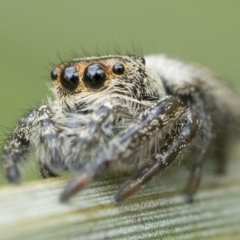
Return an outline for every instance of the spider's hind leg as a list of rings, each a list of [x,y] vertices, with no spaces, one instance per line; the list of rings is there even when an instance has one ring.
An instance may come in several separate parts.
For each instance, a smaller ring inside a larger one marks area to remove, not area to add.
[[[205,109],[203,104],[199,98],[198,103],[199,104],[198,108],[195,108],[194,111],[200,120],[201,122],[200,135],[199,133],[200,138],[197,144],[200,148],[196,149],[195,154],[194,154],[192,159],[191,166],[190,175],[188,179],[186,191],[186,200],[189,204],[193,202],[193,197],[197,190],[199,186],[200,185],[202,172],[203,164],[209,153],[211,149],[213,138],[212,125],[212,121],[209,115]]]
[[[209,153],[212,143],[214,137],[213,134],[212,118],[210,113],[214,110],[212,104],[214,101],[214,99],[206,94],[208,89],[205,83],[200,79],[191,79],[186,78],[185,83],[184,81],[179,84],[170,79],[165,79],[163,78],[165,86],[169,94],[176,96],[182,100],[185,104],[185,105],[191,109],[191,111],[195,112],[197,116],[201,123],[201,127],[198,135],[199,135],[197,146],[195,149],[195,153],[192,158],[190,174],[187,184],[186,193],[186,199],[189,203],[193,202],[193,196],[196,192],[199,186],[201,180],[201,176],[203,164]]]

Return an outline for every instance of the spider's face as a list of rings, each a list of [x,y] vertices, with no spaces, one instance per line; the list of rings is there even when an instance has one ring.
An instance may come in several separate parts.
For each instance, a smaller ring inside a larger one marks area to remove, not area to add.
[[[57,67],[51,72],[51,77],[54,81],[57,87],[63,92],[75,94],[76,93],[87,92],[100,91],[108,86],[113,82],[117,85],[124,82],[126,80],[127,76],[131,74],[133,66],[139,67],[146,63],[145,62],[144,58],[131,57],[115,56],[110,56],[106,57],[92,58],[75,59],[71,61],[61,64]]]
[[[51,73],[51,77],[55,85],[54,92],[57,98],[60,98],[66,102],[69,106],[73,106],[73,101],[75,104],[80,104],[88,102],[87,97],[91,102],[96,101],[105,101],[106,98],[116,99],[123,95],[139,101],[145,100],[152,96],[156,97],[160,96],[165,91],[159,87],[160,83],[156,83],[156,76],[153,76],[151,72],[145,66],[145,60],[143,57],[129,56],[117,56],[111,56],[87,58],[75,59],[71,61],[63,63],[56,67]]]

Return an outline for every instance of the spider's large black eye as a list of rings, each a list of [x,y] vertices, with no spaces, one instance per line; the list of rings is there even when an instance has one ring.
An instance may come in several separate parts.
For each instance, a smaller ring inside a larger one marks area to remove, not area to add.
[[[79,81],[79,75],[75,67],[73,66],[68,66],[70,67],[66,67],[61,73],[60,78],[61,83],[63,86],[65,88],[71,91],[75,90],[78,85]]]
[[[116,75],[120,75],[123,74],[125,70],[125,66],[121,63],[116,63],[113,67],[112,69],[113,73],[118,74]]]
[[[145,57],[138,57],[138,59],[144,66],[146,63],[146,62],[144,58]]]
[[[101,65],[96,63],[94,63],[90,65],[86,68],[84,75],[84,79],[83,77],[84,82],[92,88],[99,88],[103,85],[106,78],[105,72],[104,71]]]
[[[56,69],[52,70],[50,76],[51,74],[51,78],[52,80],[56,80],[58,76],[58,74],[56,70],[54,70]]]

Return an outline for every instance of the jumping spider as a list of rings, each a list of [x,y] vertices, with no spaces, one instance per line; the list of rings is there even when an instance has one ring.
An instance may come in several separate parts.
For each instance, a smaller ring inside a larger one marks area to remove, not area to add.
[[[51,72],[55,100],[49,100],[43,105],[27,113],[21,120],[6,143],[3,152],[2,160],[7,179],[12,183],[20,183],[20,165],[31,150],[35,150],[40,163],[40,171],[43,178],[54,177],[61,171],[68,170],[74,172],[75,176],[66,187],[61,196],[61,201],[66,201],[84,187],[107,170],[137,172],[126,184],[121,187],[115,197],[115,202],[121,202],[134,193],[143,185],[160,172],[169,166],[186,146],[193,151],[191,169],[186,191],[190,203],[199,185],[203,162],[208,155],[211,148],[215,146],[214,156],[218,159],[218,165],[219,171],[223,171],[226,160],[226,149],[231,124],[239,124],[240,115],[239,106],[235,103],[239,100],[232,92],[221,83],[208,70],[181,62],[162,55],[155,55],[144,57],[115,55],[109,56],[76,59],[62,63]]]

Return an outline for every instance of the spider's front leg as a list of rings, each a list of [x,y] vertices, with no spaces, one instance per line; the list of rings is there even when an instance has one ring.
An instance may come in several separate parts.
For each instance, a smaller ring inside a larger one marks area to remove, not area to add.
[[[54,126],[51,120],[51,113],[49,108],[46,104],[38,108],[31,111],[23,117],[14,131],[6,143],[3,150],[2,161],[3,166],[7,180],[12,183],[19,183],[21,178],[20,173],[20,166],[25,159],[27,158],[28,154],[32,148],[38,149],[38,157],[40,157],[40,173],[44,178],[56,176],[49,166],[52,166],[56,161],[60,155],[57,143],[58,143],[58,132]]]
[[[140,186],[148,181],[155,175],[171,163],[181,151],[184,146],[192,140],[199,128],[199,122],[195,116],[195,115],[189,112],[181,101],[173,97],[166,97],[150,108],[142,117],[141,122],[128,129],[114,138],[109,144],[107,148],[101,153],[99,155],[94,164],[88,165],[82,173],[77,175],[67,186],[61,196],[61,201],[66,201],[80,190],[90,183],[95,176],[107,168],[107,166],[121,159],[122,160],[130,158],[142,145],[148,143],[152,136],[153,136],[178,119],[184,116],[186,121],[179,134],[170,140],[167,145],[167,151],[145,172],[142,176],[135,184],[130,184],[119,193],[117,194],[116,201],[121,201],[135,192],[140,188]]]
[[[115,201],[118,203],[123,202],[126,198],[130,196],[137,191],[146,183],[152,179],[153,177],[166,168],[171,164],[188,143],[190,143],[196,134],[199,129],[200,125],[199,121],[194,113],[187,111],[186,114],[185,124],[177,135],[167,135],[164,140],[164,144],[159,153],[155,155],[154,159],[133,178],[119,190],[115,197]]]
[[[18,125],[15,129],[12,134],[7,141],[5,145],[3,150],[2,159],[3,169],[4,169],[7,180],[12,183],[20,183],[20,177],[21,179],[19,166],[29,153],[31,144],[30,140],[31,134],[31,130],[33,126],[35,120],[37,116],[37,110],[34,109],[24,116],[21,120]]]

